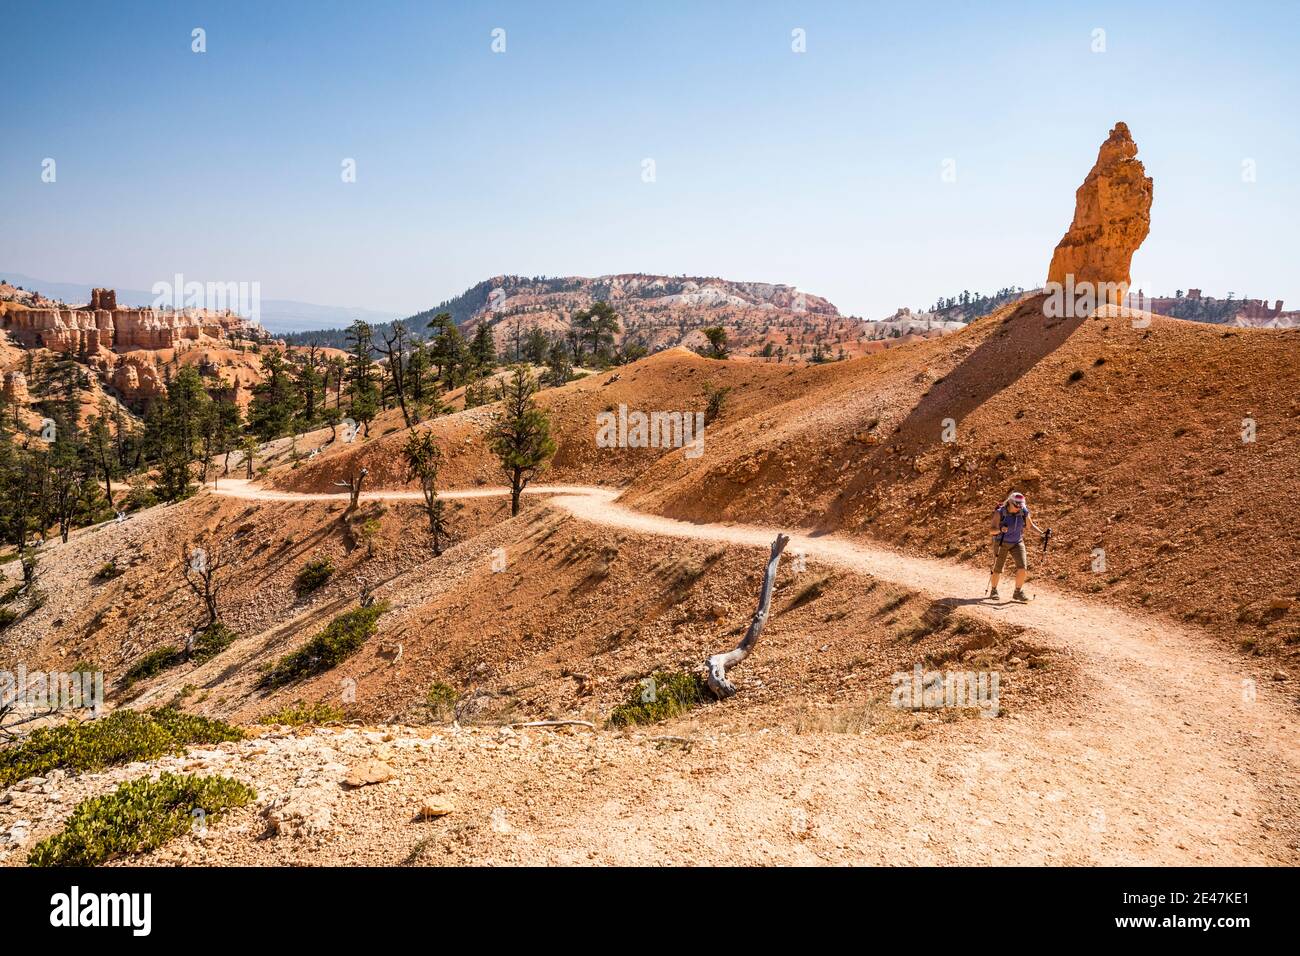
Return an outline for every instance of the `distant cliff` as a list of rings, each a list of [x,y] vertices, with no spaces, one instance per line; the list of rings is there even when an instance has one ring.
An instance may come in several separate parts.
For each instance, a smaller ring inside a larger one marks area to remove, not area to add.
[[[218,313],[201,310],[165,311],[150,309],[119,308],[112,290],[95,289],[90,304],[82,306],[55,304],[29,306],[16,302],[0,302],[0,324],[18,345],[86,356],[101,349],[120,351],[139,349],[155,350],[175,348],[185,342],[213,341],[262,340],[270,338],[264,330],[232,313]]]

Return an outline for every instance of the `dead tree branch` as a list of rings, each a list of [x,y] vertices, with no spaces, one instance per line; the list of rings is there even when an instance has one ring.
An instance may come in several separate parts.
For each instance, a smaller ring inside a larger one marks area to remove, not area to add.
[[[766,622],[780,557],[790,539],[786,534],[779,534],[771,546],[770,554],[762,584],[757,608],[745,635],[735,649],[710,657],[707,662],[707,683],[714,694],[721,700],[736,694],[736,688],[726,677],[727,668],[740,663],[750,654]]]
[[[218,573],[226,563],[225,549],[221,543],[213,541],[207,549],[197,546],[189,547],[181,545],[181,569],[185,582],[204,605],[208,617],[204,627],[212,627],[220,622],[218,602],[221,583]]]
[[[351,474],[346,482],[334,482],[334,486],[347,488],[349,492],[349,503],[343,514],[344,519],[358,508],[358,505],[363,483],[368,473],[368,468],[361,468],[358,473]]]

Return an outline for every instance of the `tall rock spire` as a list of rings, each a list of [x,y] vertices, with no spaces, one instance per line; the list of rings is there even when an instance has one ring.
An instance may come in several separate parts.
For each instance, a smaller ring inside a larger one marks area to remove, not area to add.
[[[1118,122],[1102,145],[1096,163],[1076,193],[1076,206],[1073,222],[1056,248],[1049,267],[1047,282],[1065,284],[1069,274],[1076,286],[1084,282],[1100,285],[1104,283],[1129,285],[1131,258],[1149,233],[1153,183],[1136,156],[1138,150],[1125,123]]]

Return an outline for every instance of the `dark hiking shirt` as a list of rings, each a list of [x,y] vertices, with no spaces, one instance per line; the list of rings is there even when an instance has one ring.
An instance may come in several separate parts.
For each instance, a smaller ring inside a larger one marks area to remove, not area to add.
[[[1018,512],[1012,513],[1005,505],[995,510],[999,517],[1000,527],[1005,526],[1008,530],[1000,536],[999,540],[1003,543],[1013,545],[1021,543],[1025,527],[1029,517],[1029,511],[1028,507],[1022,507]]]

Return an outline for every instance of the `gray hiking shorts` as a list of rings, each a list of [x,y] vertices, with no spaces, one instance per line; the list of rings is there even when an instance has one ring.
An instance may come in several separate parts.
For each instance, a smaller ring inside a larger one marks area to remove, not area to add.
[[[995,556],[994,573],[1001,573],[1008,555],[1012,557],[1018,569],[1027,569],[1027,554],[1025,545],[1022,541],[1016,544],[995,543]]]

